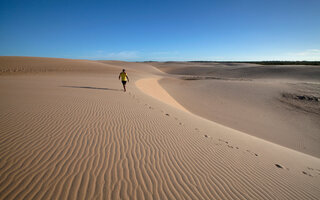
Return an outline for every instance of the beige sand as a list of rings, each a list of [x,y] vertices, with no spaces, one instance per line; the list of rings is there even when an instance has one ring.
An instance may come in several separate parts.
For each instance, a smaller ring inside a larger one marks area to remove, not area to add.
[[[29,58],[19,58],[19,64],[26,62],[23,72],[3,72],[0,78],[0,128],[0,199],[320,199],[320,162],[319,158],[258,138],[181,110],[179,101],[169,105],[165,102],[173,97],[164,98],[160,101],[154,97],[165,91],[154,80],[168,76],[147,64],[140,63],[108,62],[100,63],[93,61],[68,60],[69,72],[61,70],[61,60],[39,58],[43,64],[39,69],[37,61],[33,65]],[[124,93],[118,80],[118,75],[123,66],[128,69],[130,80],[128,84],[128,92]],[[0,57],[0,65],[8,69],[18,69],[13,57]],[[134,83],[140,79],[149,83],[147,90],[144,84],[139,84],[140,90]],[[145,93],[151,86],[157,91],[150,94]],[[45,69],[50,66],[51,71]]]
[[[160,80],[157,78],[147,78],[145,79],[141,79],[139,80],[135,83],[137,87],[147,94],[159,100],[160,101],[164,102],[167,104],[186,112],[190,112],[187,110],[182,106],[173,98],[168,94],[166,90],[165,90],[160,86],[158,82]]]
[[[206,63],[179,62],[177,63],[155,63],[161,69],[171,73],[186,74],[178,79],[164,79],[159,82],[174,98],[190,111],[208,119],[258,137],[320,158],[320,67],[316,66],[261,66],[250,64],[226,64]],[[307,98],[299,100],[298,96]]]

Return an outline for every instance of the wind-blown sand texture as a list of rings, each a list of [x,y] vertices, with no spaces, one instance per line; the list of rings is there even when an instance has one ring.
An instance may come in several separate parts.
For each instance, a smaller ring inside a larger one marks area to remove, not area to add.
[[[304,145],[319,145],[309,153],[281,143],[274,135],[276,142],[265,138],[257,129],[258,134],[248,133],[209,120],[210,118],[195,112],[185,102],[183,93],[172,93],[182,80],[160,71],[149,63],[132,63],[113,61],[98,61],[18,57],[0,57],[0,97],[0,199],[320,199],[320,175],[319,140],[315,138],[316,144],[310,143],[303,134],[298,137]],[[127,85],[128,92],[124,93],[118,77],[122,68],[126,68],[130,81]],[[299,97],[283,95],[287,104]],[[200,104],[208,102],[203,98],[196,97]],[[286,132],[278,137],[286,137],[290,134]],[[202,89],[191,91],[200,94]],[[274,127],[268,127],[269,132],[273,132]],[[182,84],[180,89],[186,89],[186,85]],[[287,140],[297,140],[294,136]],[[315,78],[312,84],[318,84]],[[240,105],[236,105],[235,109],[240,109]],[[232,101],[226,105],[232,106]],[[315,110],[312,106],[307,109]]]
[[[320,157],[320,70],[320,66],[261,66],[253,64],[229,64],[209,63],[187,62],[171,62],[169,63],[154,63],[155,66],[169,73],[180,75],[180,79],[164,79],[159,82],[177,101],[190,111],[208,119],[244,132],[314,156]]]

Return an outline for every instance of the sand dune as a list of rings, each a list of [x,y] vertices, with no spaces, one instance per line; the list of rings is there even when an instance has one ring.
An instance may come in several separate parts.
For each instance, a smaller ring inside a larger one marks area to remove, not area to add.
[[[164,89],[158,86],[151,86],[155,94],[150,94],[148,87],[144,87],[146,83],[136,86],[135,82],[141,79],[152,81],[168,76],[147,64],[118,62],[98,63],[94,61],[79,61],[69,60],[73,73],[68,73],[58,70],[54,73],[44,72],[39,74],[33,72],[5,73],[0,78],[0,90],[1,94],[0,107],[0,199],[320,199],[320,159],[222,125],[182,110],[179,100],[172,104],[170,95],[159,100],[155,97]],[[128,84],[128,92],[124,93],[118,80],[118,74],[124,65],[131,80]],[[90,69],[90,73],[77,73],[79,64],[86,69]],[[9,66],[1,57],[1,65]],[[30,62],[27,67],[32,68],[34,64]],[[49,67],[57,66],[60,70],[60,64],[55,64]],[[10,64],[11,68],[15,68],[15,64]],[[22,57],[19,63],[24,63]],[[35,69],[39,65],[35,62]]]
[[[216,63],[182,62],[168,62],[164,63],[160,62],[151,62],[150,64],[165,72],[170,74],[183,75],[198,75],[203,76],[223,78],[258,79],[287,79],[312,80],[319,81],[320,77],[320,70],[319,66],[315,66],[293,65],[264,65],[241,63]]]
[[[185,107],[192,112],[211,120],[244,132],[320,158],[320,137],[319,133],[320,127],[320,67],[316,66],[262,66],[243,63],[236,67],[236,64],[222,65],[215,63],[186,63],[181,62],[177,63],[157,63],[160,69],[165,68],[165,71],[172,73],[180,72],[180,79],[164,79],[159,82],[167,91]],[[211,74],[215,74],[214,78],[208,78]]]
[[[185,112],[190,112],[187,110],[167,93],[158,83],[159,79],[155,78],[147,78],[145,79],[141,79],[136,82],[136,86],[147,94],[159,100],[160,101],[165,102],[165,103],[181,110]]]
[[[5,56],[0,56],[0,75],[25,74],[46,73],[65,72],[65,73],[69,72],[73,73],[77,72],[90,73],[96,73],[100,72],[103,73],[107,73],[111,71],[116,71],[119,69],[111,67],[113,66],[106,63],[104,64],[97,62],[85,60],[66,59],[56,58],[27,57]]]
[[[320,127],[320,117],[319,113],[320,101],[315,101],[299,100],[288,97],[288,98],[283,97],[283,94],[295,94],[297,85],[278,82],[242,81],[214,80],[209,80],[189,81],[173,79],[164,79],[159,82],[180,104],[194,113],[211,120],[227,126],[287,147],[315,156],[320,157],[320,137],[319,133]],[[315,91],[320,91],[320,85],[312,89]],[[306,95],[305,91],[297,94]]]

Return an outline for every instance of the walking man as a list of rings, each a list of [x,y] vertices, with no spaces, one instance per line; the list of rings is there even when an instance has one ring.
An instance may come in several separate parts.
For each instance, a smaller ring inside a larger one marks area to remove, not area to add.
[[[129,83],[129,76],[128,78],[126,71],[125,73],[125,69],[123,69],[121,73],[119,75],[119,81],[121,76],[121,81],[123,85],[124,92],[126,92],[126,82],[128,81]]]

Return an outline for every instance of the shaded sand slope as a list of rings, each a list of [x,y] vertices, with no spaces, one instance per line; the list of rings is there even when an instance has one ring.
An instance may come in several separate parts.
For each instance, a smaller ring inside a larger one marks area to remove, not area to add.
[[[0,110],[0,199],[320,199],[320,163],[319,159],[248,135],[230,128],[215,123],[176,108],[147,95],[133,84],[136,78],[160,78],[156,75],[142,72],[136,69],[129,74],[132,80],[128,85],[129,92],[125,93],[120,90],[121,86],[117,80],[118,72],[100,73],[53,74],[8,76],[0,76],[0,91],[1,95]],[[162,88],[154,84],[154,90],[161,92]]]
[[[269,78],[273,79],[278,78],[310,80],[320,80],[320,67],[316,66],[292,65],[264,65],[241,63],[211,63],[189,62],[168,62],[164,63],[160,62],[150,62],[149,64],[155,66],[161,70],[167,73],[179,75],[195,75],[224,78],[237,78],[256,79]]]
[[[320,157],[320,82],[320,66],[262,66],[250,64],[237,64],[199,63],[180,62],[178,63],[157,63],[156,66],[160,65],[159,69],[173,73],[185,74],[177,77],[181,79],[164,79],[159,82],[176,100],[190,111],[208,119],[244,132],[314,156]]]
[[[306,87],[300,84],[291,84],[275,82],[241,81],[211,80],[203,80],[189,81],[173,79],[164,79],[159,82],[173,97],[185,107],[192,112],[211,120],[247,133],[308,154],[320,157],[320,136],[319,132],[320,128],[320,102],[301,100],[283,97],[282,94],[294,94],[305,95],[307,92],[296,92],[296,86]],[[320,84],[313,86],[313,91],[320,91]]]
[[[167,104],[177,108],[185,112],[190,112],[187,110],[182,106],[174,99],[163,89],[161,89],[161,87],[158,82],[160,80],[157,78],[148,78],[146,79],[142,79],[138,81],[135,83],[137,87],[144,91],[144,92],[150,96],[154,97],[158,100],[166,103]]]

